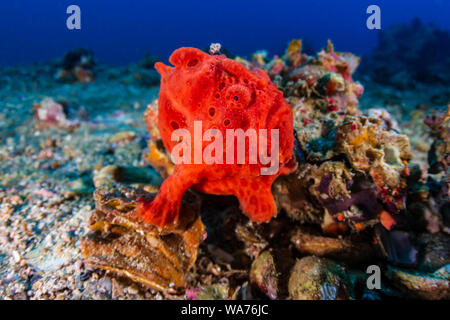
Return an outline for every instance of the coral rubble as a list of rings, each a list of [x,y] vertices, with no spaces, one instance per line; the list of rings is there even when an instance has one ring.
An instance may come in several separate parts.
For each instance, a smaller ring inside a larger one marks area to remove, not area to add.
[[[272,78],[285,93],[287,99],[293,107],[297,158],[300,164],[294,175],[280,178],[275,184],[274,191],[278,197],[280,205],[293,219],[321,224],[324,231],[334,233],[346,232],[348,227],[356,231],[380,222],[389,229],[395,224],[395,215],[404,210],[406,180],[411,152],[408,138],[398,133],[378,117],[365,116],[357,109],[358,99],[364,91],[361,84],[352,80],[352,75],[359,63],[359,58],[349,53],[338,53],[329,42],[328,48],[311,57],[302,54],[298,39],[289,45],[286,55],[278,59],[283,62],[284,67]],[[270,69],[273,63],[269,62],[265,67]]]
[[[33,107],[35,115],[37,129],[44,129],[54,127],[64,128],[68,129],[72,129],[76,128],[80,124],[76,121],[68,120],[64,108],[63,104],[55,101],[51,98],[46,98],[38,103],[34,103]]]
[[[186,285],[186,274],[192,266],[196,259],[198,245],[203,235],[204,227],[199,217],[198,204],[192,197],[182,206],[183,218],[178,221],[177,225],[160,232],[154,227],[145,223],[135,214],[136,198],[132,190],[120,190],[104,192],[96,191],[95,195],[97,207],[95,212],[91,218],[90,232],[82,242],[82,249],[85,261],[88,265],[114,272],[119,275],[126,276],[153,289],[161,290],[168,293],[175,293]],[[128,196],[123,196],[120,192],[126,192]]]

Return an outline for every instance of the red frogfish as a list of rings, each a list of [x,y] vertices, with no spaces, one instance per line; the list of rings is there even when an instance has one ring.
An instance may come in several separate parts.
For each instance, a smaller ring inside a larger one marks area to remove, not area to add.
[[[163,182],[157,195],[153,200],[139,199],[137,210],[144,221],[162,227],[172,223],[178,218],[181,198],[186,190],[191,187],[203,193],[219,195],[233,195],[238,198],[242,212],[252,220],[259,223],[269,221],[277,212],[270,186],[278,176],[292,172],[297,167],[293,155],[294,140],[292,108],[284,99],[282,94],[270,80],[267,74],[259,69],[249,70],[238,62],[227,58],[223,55],[211,55],[195,48],[183,47],[174,51],[169,60],[174,67],[158,62],[155,67],[162,77],[158,102],[158,126],[164,146],[170,152],[175,165],[173,173]],[[149,128],[153,126],[152,119],[146,118]]]

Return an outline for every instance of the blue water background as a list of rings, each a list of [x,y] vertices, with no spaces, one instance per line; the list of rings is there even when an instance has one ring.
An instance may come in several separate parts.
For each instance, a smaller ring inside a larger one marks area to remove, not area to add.
[[[305,38],[317,49],[325,46],[328,38],[332,39],[337,50],[351,51],[360,55],[369,53],[376,44],[378,31],[366,29],[366,9],[371,3],[380,6],[382,30],[395,23],[410,22],[415,16],[426,22],[432,22],[443,29],[450,29],[450,0],[411,1],[401,0],[308,0],[247,1],[243,0],[211,1],[174,1],[130,0],[126,1],[102,0],[16,0],[10,1],[0,0],[0,66],[49,60],[61,56],[68,50],[78,47],[85,47],[93,50],[98,61],[106,63],[124,64],[140,60],[146,51],[166,59],[173,50],[181,46],[193,46],[202,48],[213,42],[219,42],[233,52],[240,55],[248,55],[258,49],[267,49],[270,55],[282,53],[291,38]],[[81,7],[82,30],[70,31],[66,28],[66,9],[71,3]]]

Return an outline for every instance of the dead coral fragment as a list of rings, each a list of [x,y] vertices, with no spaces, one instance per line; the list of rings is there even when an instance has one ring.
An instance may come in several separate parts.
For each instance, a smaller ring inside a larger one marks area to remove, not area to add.
[[[131,141],[136,138],[137,134],[135,132],[129,131],[124,131],[116,134],[109,139],[109,143],[114,144],[121,146],[128,144]]]
[[[44,99],[39,103],[34,103],[33,108],[34,109],[35,127],[40,130],[49,128],[54,127],[68,129],[73,129],[79,126],[79,122],[75,121],[68,120],[62,104],[48,97]]]
[[[354,239],[349,237],[343,238],[326,237],[318,235],[303,228],[299,228],[291,237],[291,241],[301,254],[312,255],[329,258],[339,261],[343,261],[349,263],[359,263],[368,262],[375,258],[375,252],[373,247],[367,241],[363,241],[360,239]]]
[[[286,51],[286,55],[289,61],[290,65],[290,66],[295,67],[304,62],[307,60],[307,56],[304,54],[302,54],[302,49],[303,45],[301,39],[295,39],[290,42]]]
[[[450,299],[450,286],[448,266],[438,270],[432,274],[426,274],[416,273],[392,267],[388,268],[386,275],[394,284],[411,297],[431,300],[446,299]]]
[[[161,232],[155,227],[142,222],[134,210],[137,204],[136,199],[138,192],[132,189],[119,189],[112,191],[105,191],[97,190],[94,195],[96,202],[96,209],[91,219],[91,232],[82,240],[82,251],[85,259],[85,263],[91,266],[111,271],[119,275],[127,277],[148,287],[168,293],[176,293],[186,286],[186,274],[196,261],[197,249],[204,233],[204,226],[199,216],[199,201],[191,194],[187,194],[181,208],[183,214],[176,224],[164,228]]]
[[[144,115],[144,119],[146,119],[148,129],[150,136],[148,143],[149,150],[145,157],[148,162],[160,173],[163,178],[166,178],[173,173],[174,165],[168,152],[164,147],[157,123],[158,123],[158,101],[156,98],[153,102],[148,105],[145,111]]]

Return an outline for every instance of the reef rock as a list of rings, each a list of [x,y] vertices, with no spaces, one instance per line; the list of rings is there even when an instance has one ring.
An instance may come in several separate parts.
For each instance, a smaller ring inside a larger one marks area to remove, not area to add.
[[[287,100],[293,107],[295,138],[296,136],[295,154],[299,163],[298,169],[289,176],[279,178],[272,188],[280,208],[284,209],[290,217],[300,221],[321,224],[324,231],[331,233],[344,233],[349,230],[360,231],[379,222],[389,229],[395,225],[395,215],[405,209],[407,165],[411,157],[409,138],[395,131],[388,116],[384,112],[384,117],[362,115],[357,107],[359,98],[363,92],[363,87],[351,78],[359,63],[359,58],[349,53],[336,52],[330,41],[326,50],[320,51],[316,56],[310,57],[302,54],[298,40],[293,40],[282,58],[285,67],[272,78],[284,92]],[[268,62],[264,67],[268,70],[273,66]]]
[[[77,49],[73,50],[66,53],[60,63],[60,68],[56,75],[56,79],[61,80],[65,82],[72,82],[89,83],[95,79],[91,70],[96,64],[94,58],[93,52],[89,50],[82,48]]]

